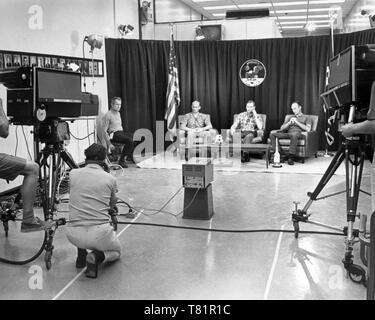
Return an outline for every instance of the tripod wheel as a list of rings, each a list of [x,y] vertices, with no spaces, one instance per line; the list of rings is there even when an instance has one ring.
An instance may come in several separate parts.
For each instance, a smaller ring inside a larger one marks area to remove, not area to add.
[[[299,233],[299,225],[298,221],[294,221],[296,222],[293,222],[294,231],[294,235],[297,240]]]
[[[366,271],[361,266],[356,264],[353,264],[349,266],[348,271],[350,279],[354,282],[360,284],[364,284],[362,285],[366,286]]]

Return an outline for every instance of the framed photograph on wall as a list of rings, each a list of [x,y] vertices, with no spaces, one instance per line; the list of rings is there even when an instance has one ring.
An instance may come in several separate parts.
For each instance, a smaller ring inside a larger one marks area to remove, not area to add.
[[[11,54],[4,54],[4,67],[7,68],[11,68],[13,65],[12,61],[12,57]]]
[[[52,65],[52,68],[57,69],[58,67],[58,59],[56,57],[52,57],[51,61]]]
[[[89,75],[92,76],[93,74],[93,62],[91,61],[89,61]]]
[[[79,70],[82,75],[83,73],[84,65],[82,60],[78,60],[77,63],[79,66]]]
[[[98,74],[99,76],[103,76],[104,75],[103,68],[103,62],[99,61],[98,62]]]
[[[0,70],[3,70],[4,68],[4,64],[3,55],[4,54],[0,53]]]
[[[87,60],[84,60],[84,62],[83,75],[89,75],[89,65]]]
[[[13,57],[13,66],[16,67],[20,67],[21,65],[21,56],[18,54],[14,54]]]
[[[40,56],[38,56],[37,61],[37,66],[40,67],[44,67],[44,57]]]
[[[45,57],[45,68],[51,68],[52,67],[51,62],[51,58],[49,57]]]
[[[94,61],[93,68],[94,75],[96,75],[97,77],[98,73],[98,62],[96,61]]]
[[[27,55],[22,55],[22,66],[26,66],[25,67],[29,66],[30,62],[29,61],[29,56]]]
[[[36,66],[37,65],[37,61],[36,56],[30,56],[30,66]]]
[[[58,67],[60,69],[64,69],[65,67],[65,58],[59,58],[58,62],[59,60]]]

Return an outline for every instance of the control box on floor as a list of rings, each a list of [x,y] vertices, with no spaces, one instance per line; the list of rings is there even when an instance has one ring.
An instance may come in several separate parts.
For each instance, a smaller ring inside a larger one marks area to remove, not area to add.
[[[212,182],[213,180],[213,165],[210,158],[200,158],[192,157],[187,163],[182,165],[182,174],[184,190],[184,205],[183,218],[196,219],[210,219],[214,213],[213,208]]]

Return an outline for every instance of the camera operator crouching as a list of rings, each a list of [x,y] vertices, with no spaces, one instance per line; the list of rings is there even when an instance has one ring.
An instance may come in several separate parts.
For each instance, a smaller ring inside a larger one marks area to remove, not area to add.
[[[92,278],[97,278],[98,267],[101,263],[113,261],[119,259],[121,252],[121,246],[113,227],[110,224],[111,220],[115,211],[117,199],[116,194],[118,190],[116,180],[109,172],[109,170],[105,163],[106,155],[106,148],[100,144],[94,143],[85,150],[85,167],[77,169],[73,169],[70,173],[70,193],[69,216],[70,222],[67,228],[67,237],[70,242],[77,247],[78,253],[76,264],[76,268],[82,268],[86,266],[86,276]],[[86,250],[92,250],[89,254]]]

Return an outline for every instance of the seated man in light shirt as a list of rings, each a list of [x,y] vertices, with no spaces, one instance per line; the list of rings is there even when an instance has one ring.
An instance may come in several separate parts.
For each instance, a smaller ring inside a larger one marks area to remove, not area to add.
[[[122,101],[120,97],[113,97],[111,100],[111,106],[109,111],[104,115],[103,120],[103,126],[104,138],[111,151],[115,149],[112,143],[113,142],[124,144],[121,155],[119,160],[119,164],[124,168],[128,167],[125,161],[125,157],[127,157],[126,160],[133,162],[133,153],[135,144],[132,138],[129,133],[125,132],[123,128],[122,123],[120,112]],[[109,138],[113,134],[112,140]]]
[[[297,150],[298,139],[302,136],[303,131],[309,132],[312,126],[312,122],[309,117],[302,113],[302,105],[296,101],[291,104],[291,109],[294,115],[294,116],[287,121],[283,123],[279,130],[276,132],[271,132],[270,137],[272,148],[271,153],[274,153],[276,149],[276,138],[280,139],[285,138],[289,138],[290,142],[288,158],[288,165],[294,165],[294,158],[296,154]]]
[[[235,120],[230,130],[232,137],[236,131],[239,130],[241,134],[241,142],[245,144],[251,144],[256,136],[257,138],[257,131],[262,130],[263,126],[262,118],[257,114],[255,102],[253,100],[249,100],[246,105],[246,111],[239,114]],[[249,154],[242,152],[242,162],[245,162],[249,160]]]
[[[193,101],[192,106],[192,112],[186,114],[182,123],[180,129],[187,133],[188,140],[191,144],[197,137],[202,137],[206,138],[216,134],[216,130],[213,129],[210,119],[210,116],[207,114],[200,113],[201,106],[199,101]]]

